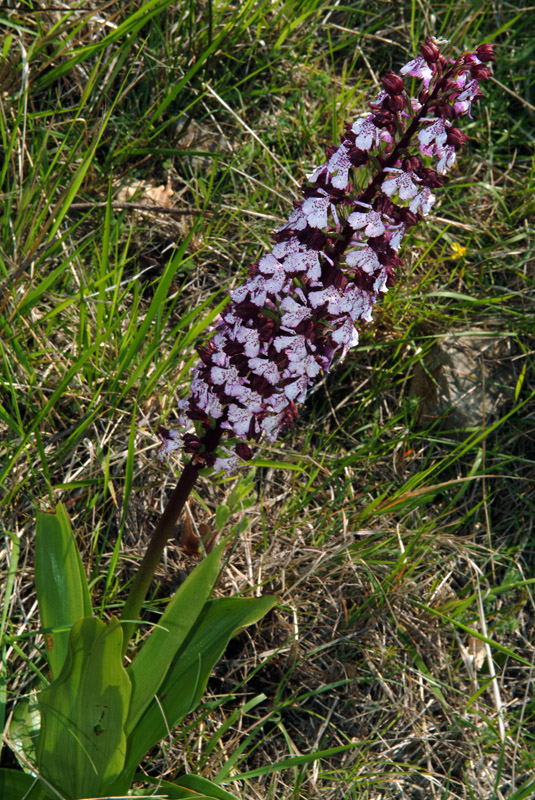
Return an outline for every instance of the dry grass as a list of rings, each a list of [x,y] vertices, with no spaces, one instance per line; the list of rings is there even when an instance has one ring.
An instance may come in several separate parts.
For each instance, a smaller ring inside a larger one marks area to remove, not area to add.
[[[377,75],[401,62],[423,34],[447,26],[455,49],[495,36],[504,54],[496,75],[515,95],[489,87],[488,113],[481,110],[468,131],[475,138],[428,228],[417,231],[406,249],[404,276],[362,333],[362,347],[314,392],[296,428],[274,448],[265,449],[221,533],[235,537],[217,590],[223,595],[276,593],[281,603],[262,623],[235,639],[215,671],[200,709],[141,765],[147,774],[169,779],[183,769],[226,781],[244,800],[306,798],[376,800],[521,800],[532,796],[535,765],[534,628],[533,254],[532,55],[527,10],[495,4],[357,5],[351,10],[311,3],[318,10],[293,27],[306,3],[252,3],[239,24],[230,5],[167,3],[138,34],[131,23],[138,3],[74,10],[67,21],[58,10],[8,12],[14,33],[2,70],[2,131],[13,136],[0,189],[5,207],[0,255],[2,261],[0,447],[3,531],[0,571],[16,566],[12,584],[0,582],[5,615],[2,666],[8,679],[7,722],[16,700],[34,691],[36,671],[44,669],[32,567],[35,508],[66,501],[94,594],[106,618],[116,612],[152,528],[177,477],[155,458],[157,423],[173,423],[175,398],[187,383],[195,341],[209,325],[208,313],[269,242],[269,230],[288,213],[296,188],[278,164],[300,179],[351,112],[363,107]],[[422,429],[410,384],[416,367],[426,372],[426,356],[435,340],[479,328],[510,343],[504,405],[493,420],[489,409],[460,437],[444,414]],[[235,484],[202,479],[189,506],[193,530],[214,530],[217,509],[229,501]],[[149,605],[157,610],[193,566],[177,535],[166,551]],[[124,22],[125,36],[68,63],[82,47],[98,45]],[[173,88],[205,55],[217,35],[221,43],[173,96]],[[77,172],[96,135],[101,136],[83,175]],[[16,764],[9,746],[2,747],[2,767]],[[453,260],[451,244],[467,246],[467,257]],[[137,181],[138,196],[119,194]],[[362,31],[358,42],[343,29]]]

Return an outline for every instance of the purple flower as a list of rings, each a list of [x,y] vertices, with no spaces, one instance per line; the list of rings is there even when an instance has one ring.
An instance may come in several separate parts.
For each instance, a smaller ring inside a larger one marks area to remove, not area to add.
[[[335,151],[326,164],[319,167],[307,177],[311,182],[315,182],[321,175],[325,174],[330,175],[331,182],[334,187],[339,189],[343,189],[347,186],[349,170],[353,167],[349,155],[349,151],[345,145],[341,144],[339,148]]]
[[[452,125],[446,120],[439,118],[436,119],[429,119],[425,121],[431,121],[431,124],[422,129],[417,135],[420,142],[420,149],[423,154],[428,155],[432,155],[447,142],[447,131],[446,126]]]
[[[428,37],[419,55],[401,68],[399,76],[390,72],[382,81],[383,88],[370,105],[371,112],[347,125],[340,145],[327,149],[325,162],[311,173],[301,201],[277,231],[272,251],[250,267],[248,279],[230,292],[230,304],[224,309],[207,342],[198,346],[199,362],[194,366],[189,396],[179,402],[179,424],[184,433],[160,428],[162,456],[182,449],[198,463],[230,475],[254,455],[250,445],[263,440],[274,442],[283,428],[297,418],[297,403],[302,403],[317,378],[359,343],[358,323],[371,321],[374,302],[393,284],[400,261],[398,254],[405,231],[429,213],[436,198],[431,190],[442,186],[443,176],[455,163],[457,149],[465,143],[467,137],[451,122],[471,112],[471,103],[482,95],[478,83],[491,75],[487,64],[494,59],[492,45],[484,45],[451,61],[443,56],[436,41]],[[421,80],[422,86],[416,98],[409,96],[403,76]]]
[[[371,149],[373,145],[378,146],[380,130],[374,125],[372,116],[356,120],[351,127],[351,131],[355,136],[355,145],[361,150],[366,151]]]
[[[368,245],[361,245],[362,249],[350,251],[346,255],[346,263],[352,267],[359,267],[362,271],[371,275],[382,265],[374,248]]]
[[[421,180],[411,172],[405,172],[400,169],[392,167],[388,167],[383,171],[388,172],[397,173],[392,177],[388,178],[381,183],[381,188],[387,196],[391,197],[394,193],[398,193],[400,199],[405,200],[410,199],[416,196],[418,192],[418,186],[414,181]]]
[[[365,236],[370,237],[380,236],[386,229],[381,214],[378,212],[372,210],[365,213],[359,212],[354,212],[350,214],[347,220],[348,222],[354,230],[364,229],[363,232]]]
[[[418,57],[409,62],[400,69],[401,75],[408,75],[408,76],[422,79],[424,87],[428,89],[430,83],[433,78],[433,72],[422,56],[418,56]]]

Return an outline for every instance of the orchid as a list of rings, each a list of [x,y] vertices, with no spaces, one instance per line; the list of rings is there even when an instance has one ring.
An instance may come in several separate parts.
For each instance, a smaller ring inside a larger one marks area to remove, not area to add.
[[[190,396],[180,404],[180,423],[190,429],[179,434],[160,428],[162,456],[180,449],[191,455],[194,468],[210,467],[230,475],[254,455],[251,446],[263,439],[274,442],[285,425],[292,423],[314,382],[359,343],[357,323],[372,320],[372,307],[392,284],[401,263],[398,254],[405,232],[430,212],[436,197],[431,190],[440,187],[466,137],[452,122],[471,113],[471,103],[482,95],[478,84],[492,74],[487,64],[494,59],[493,45],[483,45],[452,60],[444,57],[435,39],[427,38],[419,55],[401,68],[399,75],[392,72],[382,78],[383,87],[370,105],[371,112],[347,124],[339,145],[326,150],[326,161],[311,172],[300,203],[275,233],[273,250],[250,267],[248,279],[230,293],[231,302],[222,313],[209,340],[199,348],[200,362],[194,367]],[[414,97],[409,94],[406,81],[416,79],[422,84]]]

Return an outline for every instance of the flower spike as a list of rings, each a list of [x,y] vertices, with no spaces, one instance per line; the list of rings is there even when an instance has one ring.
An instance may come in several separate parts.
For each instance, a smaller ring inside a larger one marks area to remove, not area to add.
[[[358,344],[358,322],[371,320],[373,304],[392,286],[400,261],[398,253],[405,232],[429,213],[436,198],[431,190],[440,187],[466,137],[452,122],[471,113],[472,102],[483,96],[478,84],[492,75],[488,63],[494,60],[493,45],[485,44],[450,61],[441,53],[441,42],[428,37],[419,56],[382,78],[382,89],[370,106],[371,112],[347,125],[340,146],[327,149],[325,163],[314,169],[303,189],[304,198],[274,235],[274,249],[250,268],[248,279],[230,293],[231,301],[222,313],[208,342],[198,347],[200,359],[193,371],[190,396],[180,402],[180,425],[194,430],[178,433],[161,428],[162,456],[181,449],[192,456],[195,464],[231,474],[253,456],[252,445],[264,439],[274,443],[283,427],[293,422],[313,383]],[[410,96],[406,85],[416,79],[422,84],[417,96]]]

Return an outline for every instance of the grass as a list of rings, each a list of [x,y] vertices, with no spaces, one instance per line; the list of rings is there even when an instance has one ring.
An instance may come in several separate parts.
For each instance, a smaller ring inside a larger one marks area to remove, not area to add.
[[[449,38],[453,53],[488,40],[498,45],[494,79],[465,130],[471,138],[426,225],[416,229],[404,249],[402,274],[361,334],[361,345],[312,394],[296,427],[277,446],[260,449],[253,473],[236,481],[202,482],[188,508],[193,524],[235,533],[235,546],[219,588],[224,593],[276,592],[281,604],[268,620],[233,641],[198,711],[142,765],[148,776],[169,778],[184,769],[219,778],[243,798],[315,798],[521,800],[535,793],[534,598],[534,302],[533,9],[522,3],[473,2],[333,3],[291,0],[205,3],[137,0],[98,6],[38,7],[28,1],[1,10],[0,129],[5,156],[0,171],[0,346],[0,480],[3,542],[0,695],[6,726],[2,765],[15,764],[16,725],[8,726],[14,701],[31,693],[43,662],[31,567],[35,509],[66,502],[103,617],[117,611],[153,523],[179,473],[156,459],[158,423],[173,424],[177,396],[186,390],[196,340],[206,332],[231,287],[269,246],[271,229],[290,212],[298,183],[337,137],[344,120],[364,110],[384,70],[400,68],[428,33]],[[462,431],[445,411],[421,418],[413,376],[426,373],[436,343],[475,342],[484,334],[503,349],[486,360],[480,407]],[[150,604],[158,607],[193,564],[176,542],[169,547]],[[503,402],[494,408],[492,388],[497,382]]]

